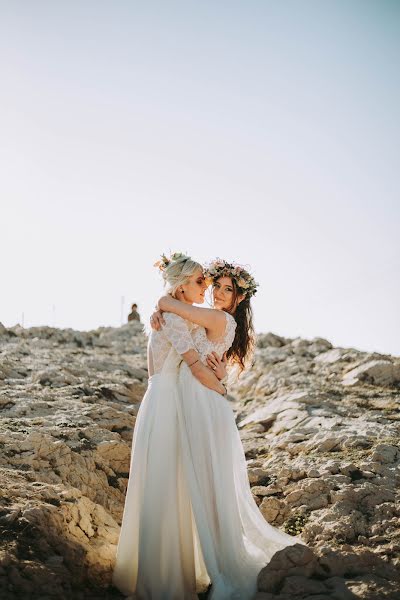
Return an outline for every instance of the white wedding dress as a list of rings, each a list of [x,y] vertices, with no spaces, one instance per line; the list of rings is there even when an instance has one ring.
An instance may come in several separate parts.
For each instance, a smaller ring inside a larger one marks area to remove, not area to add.
[[[198,600],[197,593],[212,583],[208,600],[252,600],[257,590],[257,575],[277,550],[303,541],[270,525],[262,515],[251,493],[244,451],[231,406],[226,398],[202,385],[193,375],[180,355],[195,347],[204,363],[209,352],[216,351],[220,356],[233,344],[236,322],[228,312],[225,335],[216,343],[207,339],[205,328],[187,322],[176,315],[164,313],[166,324],[161,332],[151,331],[148,348],[149,371],[154,373],[149,380],[149,385],[138,412],[133,436],[130,473],[112,583],[121,591],[136,600]]]

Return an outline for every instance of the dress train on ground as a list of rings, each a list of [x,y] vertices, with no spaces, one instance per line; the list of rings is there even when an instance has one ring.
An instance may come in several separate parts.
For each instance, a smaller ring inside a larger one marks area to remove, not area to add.
[[[186,364],[182,364],[179,373],[179,393],[176,397],[185,474],[197,526],[206,567],[212,583],[209,600],[251,600],[257,590],[257,575],[279,549],[298,543],[305,544],[300,538],[291,536],[268,523],[261,513],[251,493],[244,450],[236,424],[234,414],[228,400],[219,394],[203,386],[194,378]]]
[[[232,409],[227,399],[199,383],[184,362],[178,371],[171,352],[171,363],[167,360],[161,372],[152,375],[138,412],[133,435],[130,472],[112,582],[117,588],[133,600],[198,600],[198,593],[212,583],[208,600],[252,600],[257,590],[257,575],[277,550],[302,541],[275,528],[264,519],[251,493],[244,452]]]

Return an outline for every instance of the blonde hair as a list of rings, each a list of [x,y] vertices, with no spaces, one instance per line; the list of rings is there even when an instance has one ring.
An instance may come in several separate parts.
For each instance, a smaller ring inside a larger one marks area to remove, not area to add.
[[[174,298],[179,286],[186,284],[191,276],[199,269],[203,271],[202,265],[197,262],[192,260],[189,256],[182,255],[175,260],[171,260],[162,272],[162,274],[167,293],[171,294]]]

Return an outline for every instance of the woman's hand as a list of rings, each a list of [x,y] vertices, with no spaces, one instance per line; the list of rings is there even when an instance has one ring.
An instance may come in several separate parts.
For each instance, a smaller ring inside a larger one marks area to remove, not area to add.
[[[165,325],[165,321],[163,317],[162,316],[162,311],[160,310],[156,310],[158,311],[153,312],[150,318],[150,324],[152,328],[153,329],[158,331],[162,329],[162,325]]]
[[[211,354],[207,354],[207,363],[209,367],[213,370],[217,378],[221,380],[225,378],[227,374],[226,368],[227,362],[226,354],[225,352],[221,360],[215,351]]]
[[[190,369],[194,377],[201,383],[208,388],[211,389],[224,396],[226,396],[227,392],[226,387],[219,380],[216,376],[214,371],[209,368],[200,360],[196,360],[190,364]],[[192,349],[187,352],[186,355],[192,355],[197,353]],[[187,362],[186,358],[184,357],[185,362]]]

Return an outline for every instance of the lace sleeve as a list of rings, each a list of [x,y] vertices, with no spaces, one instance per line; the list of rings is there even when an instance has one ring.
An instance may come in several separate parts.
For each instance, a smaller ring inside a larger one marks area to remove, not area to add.
[[[178,354],[182,355],[191,349],[195,349],[195,346],[187,325],[183,318],[173,313],[166,312],[162,314],[166,324],[161,328],[165,336],[172,345]]]

